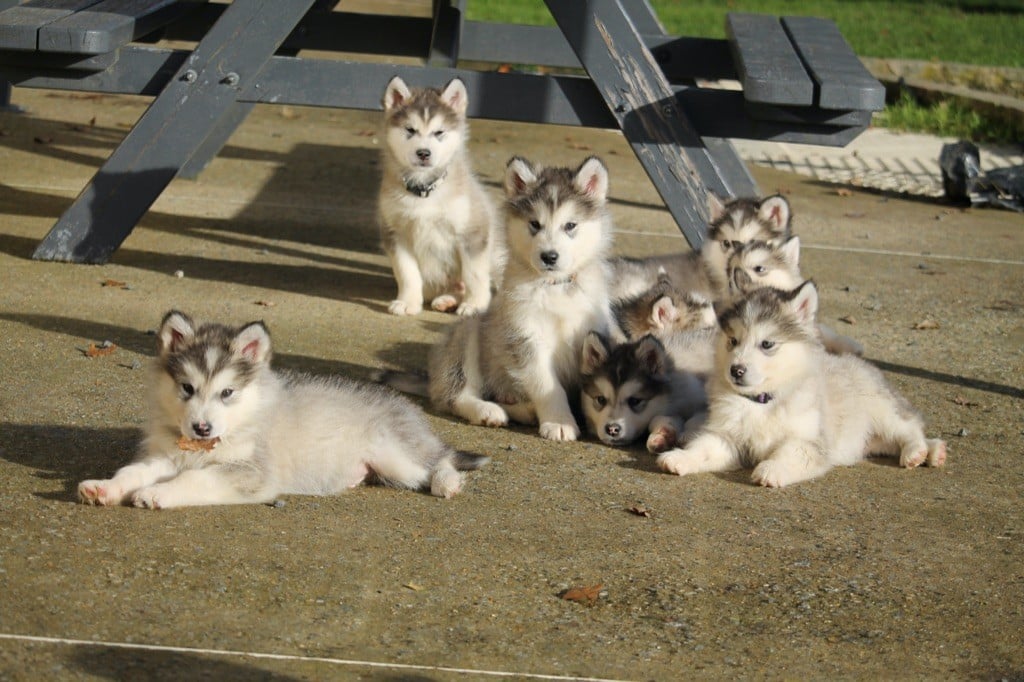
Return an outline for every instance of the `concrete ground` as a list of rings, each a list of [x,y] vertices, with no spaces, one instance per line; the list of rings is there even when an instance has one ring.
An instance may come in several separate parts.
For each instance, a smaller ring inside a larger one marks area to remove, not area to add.
[[[110,474],[133,455],[143,414],[144,366],[155,344],[151,332],[169,307],[223,321],[267,320],[281,367],[364,378],[377,367],[417,368],[452,317],[430,312],[412,320],[386,314],[395,284],[378,248],[373,205],[378,166],[377,117],[371,113],[259,107],[199,181],[175,181],[107,266],[34,263],[30,252],[147,105],[136,98],[15,90],[24,115],[0,114],[0,524],[0,679],[365,679],[463,680],[502,675],[550,679],[819,678],[1024,679],[1024,390],[1024,216],[992,210],[968,210],[845,188],[770,169],[752,169],[763,191],[787,194],[803,244],[803,268],[820,286],[823,320],[866,344],[868,356],[926,417],[929,434],[947,439],[951,454],[946,468],[907,471],[875,459],[791,488],[770,491],[750,485],[747,472],[679,478],[658,472],[646,452],[541,440],[532,428],[485,429],[432,413],[430,423],[454,446],[492,456],[493,464],[469,476],[464,494],[447,502],[419,493],[367,487],[333,498],[287,498],[283,506],[214,507],[162,512],[81,506],[74,497],[77,481]],[[478,122],[473,125],[473,162],[497,197],[504,162],[514,153],[550,163],[573,163],[597,153],[609,163],[617,253],[641,255],[687,248],[627,145],[612,132]],[[598,587],[590,605],[558,598],[569,587]],[[83,349],[109,340],[118,346],[110,355],[88,359]]]

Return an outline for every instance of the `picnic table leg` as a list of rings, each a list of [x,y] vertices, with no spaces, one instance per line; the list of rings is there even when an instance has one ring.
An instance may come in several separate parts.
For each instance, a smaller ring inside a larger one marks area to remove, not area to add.
[[[617,0],[545,0],[552,15],[590,77],[692,248],[698,249],[703,242],[708,220],[707,194],[708,188],[721,197],[735,196],[734,190],[688,119],[660,68],[647,49],[622,6]]]
[[[315,0],[235,0],[227,8],[95,176],[38,246],[32,258],[87,263],[105,263],[163,191],[235,105],[238,94],[256,76]]]

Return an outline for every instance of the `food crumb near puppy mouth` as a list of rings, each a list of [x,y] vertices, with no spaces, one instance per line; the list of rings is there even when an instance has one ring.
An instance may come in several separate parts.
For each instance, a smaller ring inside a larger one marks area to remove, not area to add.
[[[212,451],[220,441],[220,437],[208,439],[195,439],[189,438],[183,435],[178,438],[176,442],[180,449],[187,452]]]

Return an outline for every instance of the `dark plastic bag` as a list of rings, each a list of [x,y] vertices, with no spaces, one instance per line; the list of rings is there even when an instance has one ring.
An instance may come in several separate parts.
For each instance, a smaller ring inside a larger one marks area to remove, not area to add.
[[[940,153],[939,164],[941,169],[944,191],[948,199],[955,202],[968,203],[972,206],[982,206],[989,205],[1024,212],[1024,166],[1020,166],[998,169],[985,173],[981,171],[979,152],[977,146],[967,141],[944,145]]]

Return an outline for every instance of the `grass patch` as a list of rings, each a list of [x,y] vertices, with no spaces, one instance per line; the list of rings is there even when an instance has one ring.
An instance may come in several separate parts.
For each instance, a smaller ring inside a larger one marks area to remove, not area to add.
[[[1018,122],[994,118],[954,100],[946,100],[928,104],[920,102],[908,93],[903,93],[897,102],[889,105],[876,117],[875,124],[883,127],[913,132],[919,132],[980,142],[1012,142],[1024,139],[1024,127]]]
[[[795,14],[830,18],[836,23],[856,53],[862,56],[907,59],[932,60],[980,65],[1024,67],[1024,51],[1020,47],[1024,29],[1024,4],[1019,0],[906,0],[899,2],[878,0],[779,0],[653,0],[654,7],[669,33],[685,36],[723,38],[726,12],[752,12],[782,15]],[[548,25],[554,24],[542,0],[471,0],[467,5],[469,19]]]

